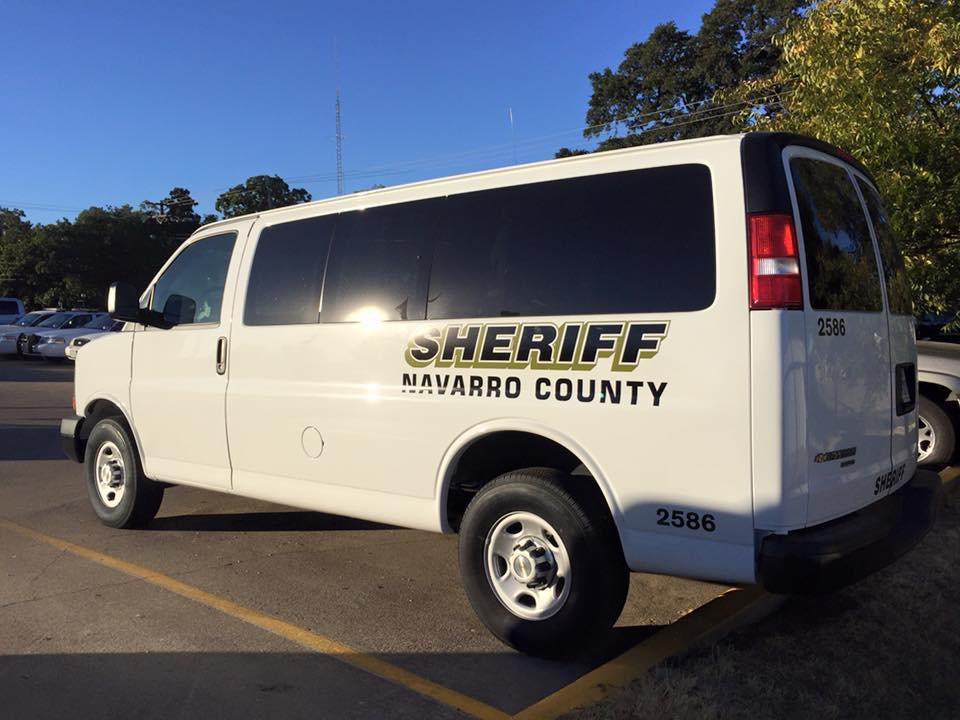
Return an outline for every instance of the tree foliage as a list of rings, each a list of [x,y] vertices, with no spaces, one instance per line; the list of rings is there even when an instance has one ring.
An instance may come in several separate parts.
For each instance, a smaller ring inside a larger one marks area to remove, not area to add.
[[[703,136],[733,131],[736,113],[712,99],[720,89],[734,87],[743,82],[770,76],[780,63],[780,49],[771,41],[784,30],[786,22],[810,4],[805,0],[717,0],[711,11],[704,15],[696,35],[680,29],[672,22],[658,25],[645,40],[627,48],[619,68],[590,73],[592,92],[586,117],[588,128],[583,132],[586,138],[602,137],[598,150],[605,150],[634,145]],[[579,152],[563,148],[556,156],[563,157]]]
[[[194,203],[187,189],[175,188],[166,199],[167,211],[159,214],[154,208],[158,203],[143,202],[137,210],[129,205],[114,207],[92,207],[80,212],[73,221],[65,220],[43,225],[32,225],[20,210],[0,209],[0,294],[20,297],[29,307],[48,306],[104,306],[108,284],[119,279],[144,287],[167,258],[200,224],[200,217],[193,212]]]
[[[733,90],[720,94],[718,102],[742,101],[765,93],[782,92],[781,112],[770,114],[764,105],[755,105],[738,117],[739,128],[789,131],[807,134],[845,149],[870,168],[884,196],[907,261],[918,312],[960,308],[960,120],[960,4],[955,0],[821,0],[775,41],[782,53],[782,63],[768,79],[749,79]]]
[[[215,208],[227,218],[305,202],[311,199],[310,193],[301,188],[291,188],[280,176],[256,175],[248,178],[244,184],[234,186],[220,195],[216,200]]]

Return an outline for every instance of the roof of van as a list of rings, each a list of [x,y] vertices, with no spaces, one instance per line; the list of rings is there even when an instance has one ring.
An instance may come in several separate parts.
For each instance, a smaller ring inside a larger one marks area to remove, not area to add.
[[[750,133],[719,135],[638,146],[609,151],[493,168],[485,170],[440,177],[352,193],[348,195],[338,195],[224,219],[202,226],[203,230],[229,224],[239,220],[282,214],[295,208],[299,210],[335,203],[347,197],[359,198],[423,187],[453,180],[477,178],[519,169],[528,169],[563,163],[590,162],[613,156],[647,152],[666,148],[700,144],[739,143],[748,137],[754,147],[776,148],[779,156],[779,150],[788,145],[799,145],[812,148],[839,157],[870,177],[866,168],[848,154],[838,148],[806,136],[788,133],[754,132]]]

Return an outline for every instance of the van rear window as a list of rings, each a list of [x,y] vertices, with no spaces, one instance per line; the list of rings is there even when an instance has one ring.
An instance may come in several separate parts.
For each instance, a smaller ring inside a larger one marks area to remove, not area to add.
[[[864,198],[877,241],[883,266],[889,307],[889,312],[900,315],[912,315],[913,311],[910,286],[901,252],[887,214],[877,192],[869,184],[858,179],[858,184]]]
[[[863,209],[849,173],[841,166],[828,162],[806,158],[794,158],[790,164],[800,218],[806,261],[806,268],[811,307],[818,310],[879,312],[882,308],[882,297],[875,253]]]

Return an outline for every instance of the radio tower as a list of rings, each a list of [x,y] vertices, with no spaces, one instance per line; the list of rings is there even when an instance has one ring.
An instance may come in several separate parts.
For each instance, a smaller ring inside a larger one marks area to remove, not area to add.
[[[337,194],[341,196],[344,192],[344,182],[342,158],[342,142],[340,91],[338,82],[335,107],[336,121],[336,137],[335,137],[336,151]]]

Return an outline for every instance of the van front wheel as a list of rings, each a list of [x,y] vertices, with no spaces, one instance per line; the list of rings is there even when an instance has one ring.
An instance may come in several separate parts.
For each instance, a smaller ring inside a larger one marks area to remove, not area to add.
[[[154,518],[163,500],[164,486],[152,481],[145,476],[130,432],[120,418],[111,417],[99,421],[89,435],[85,453],[85,465],[88,494],[95,513],[104,524],[116,528],[130,528],[144,525]]]
[[[554,470],[534,469],[508,472],[482,488],[467,507],[460,530],[459,548],[461,573],[468,598],[480,619],[501,641],[522,652],[542,656],[569,655],[591,641],[601,639],[618,618],[625,602],[630,579],[614,527],[605,512],[587,513],[588,504],[567,491],[573,481]]]

